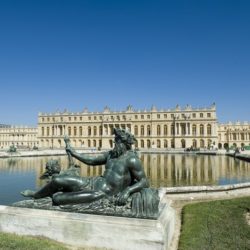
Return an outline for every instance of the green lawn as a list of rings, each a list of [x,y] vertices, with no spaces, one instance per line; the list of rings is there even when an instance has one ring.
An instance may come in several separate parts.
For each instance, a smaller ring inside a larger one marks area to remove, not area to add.
[[[13,250],[11,249],[20,250],[64,250],[68,249],[63,246],[63,245],[53,241],[44,238],[34,237],[23,236],[19,236],[12,234],[4,233],[0,233],[0,249],[3,250]]]
[[[182,217],[182,226],[179,246],[178,250],[212,249],[210,250],[219,249],[240,249],[238,250],[250,249],[250,226],[247,222],[246,215],[250,213],[250,196],[245,198],[240,198],[229,200],[224,200],[198,203],[184,206]]]

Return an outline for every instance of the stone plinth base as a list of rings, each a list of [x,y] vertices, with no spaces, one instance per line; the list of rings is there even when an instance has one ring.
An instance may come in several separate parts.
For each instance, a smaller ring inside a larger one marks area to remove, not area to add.
[[[161,212],[157,220],[141,219],[108,216],[92,215],[53,211],[40,210],[34,209],[5,206],[0,206],[0,231],[4,232],[15,233],[21,235],[43,236],[66,244],[78,247],[92,247],[114,249],[151,249],[167,249],[170,244],[174,232],[175,216],[174,210],[165,204],[162,207]]]

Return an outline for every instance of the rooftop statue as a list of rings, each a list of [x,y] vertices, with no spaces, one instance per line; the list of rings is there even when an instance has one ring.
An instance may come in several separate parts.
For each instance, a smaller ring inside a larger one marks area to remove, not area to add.
[[[137,215],[136,217],[155,217],[158,212],[159,199],[157,190],[150,189],[148,181],[146,177],[140,160],[137,154],[132,147],[136,140],[134,136],[126,130],[114,128],[115,145],[112,150],[96,155],[80,154],[75,151],[70,145],[69,137],[65,137],[66,149],[69,161],[69,168],[65,171],[61,171],[56,162],[47,163],[45,175],[52,175],[50,181],[38,191],[26,190],[20,193],[24,196],[32,198],[36,200],[51,196],[52,202],[52,206],[58,206],[66,208],[72,208],[74,204],[81,205],[88,204],[88,208],[93,204],[95,207],[102,206],[102,210],[106,214],[104,207],[111,207],[110,202],[115,211],[117,207],[123,207],[132,210],[132,214]],[[105,170],[102,176],[94,177],[82,177],[79,175],[78,166],[73,163],[73,158],[92,166],[105,164]],[[57,170],[52,173],[51,170],[55,164]],[[86,211],[90,212],[91,208]],[[145,206],[148,202],[148,207]]]

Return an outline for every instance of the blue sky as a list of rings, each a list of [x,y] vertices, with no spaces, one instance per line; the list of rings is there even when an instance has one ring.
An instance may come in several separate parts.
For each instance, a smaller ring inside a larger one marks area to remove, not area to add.
[[[250,14],[250,1],[234,0],[182,1],[136,0],[116,1],[104,0],[57,0],[16,1],[8,0],[0,0],[0,84],[1,88],[0,111],[0,123],[32,125],[36,125],[38,112],[53,112],[57,110],[81,111],[85,106],[91,111],[102,111],[107,104],[112,110],[124,110],[129,103],[136,109],[150,108],[153,104],[159,108],[173,108],[178,104],[182,106],[189,104],[194,107],[206,107],[215,102],[217,106],[217,114],[220,122],[235,121],[250,121]]]

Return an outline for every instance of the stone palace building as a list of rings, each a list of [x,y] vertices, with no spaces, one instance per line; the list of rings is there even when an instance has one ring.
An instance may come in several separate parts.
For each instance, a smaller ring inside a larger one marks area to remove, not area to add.
[[[72,113],[67,111],[51,113],[39,113],[38,118],[38,138],[40,147],[53,148],[57,148],[64,147],[63,137],[66,133],[71,139],[72,146],[82,148],[113,148],[113,128],[116,127],[127,129],[133,133],[137,139],[136,148],[143,149],[157,148],[161,149],[172,148],[185,148],[189,147],[200,148],[208,148],[214,145],[218,145],[218,127],[216,113],[216,107],[213,103],[212,107],[195,109],[188,105],[182,109],[177,105],[175,109],[161,110],[157,110],[154,106],[149,110],[136,110],[129,106],[123,111],[113,111],[106,107],[103,112],[89,112],[86,108],[81,112]]]
[[[20,126],[0,125],[0,148],[8,148],[12,145],[16,146],[18,148],[32,148],[35,146],[37,147],[39,143],[37,137],[38,135],[37,131],[38,131],[37,127]]]
[[[132,106],[128,106],[125,111],[112,111],[106,106],[102,112],[89,112],[86,108],[81,112],[69,112],[66,110],[62,112],[46,113],[38,113],[38,127],[33,127],[13,126],[0,124],[0,148],[9,148],[10,144],[21,148],[37,146],[40,148],[65,148],[64,139],[65,134],[69,136],[73,147],[85,149],[108,149],[113,147],[113,128],[116,127],[127,129],[133,133],[137,140],[135,147],[141,149],[151,149],[200,148],[226,148],[234,146],[241,147],[250,145],[250,123],[246,122],[242,123],[238,122],[234,123],[220,124],[218,123],[215,103],[206,108],[193,108],[188,105],[182,109],[179,105],[172,109],[159,110],[154,106],[149,110],[136,110]]]

